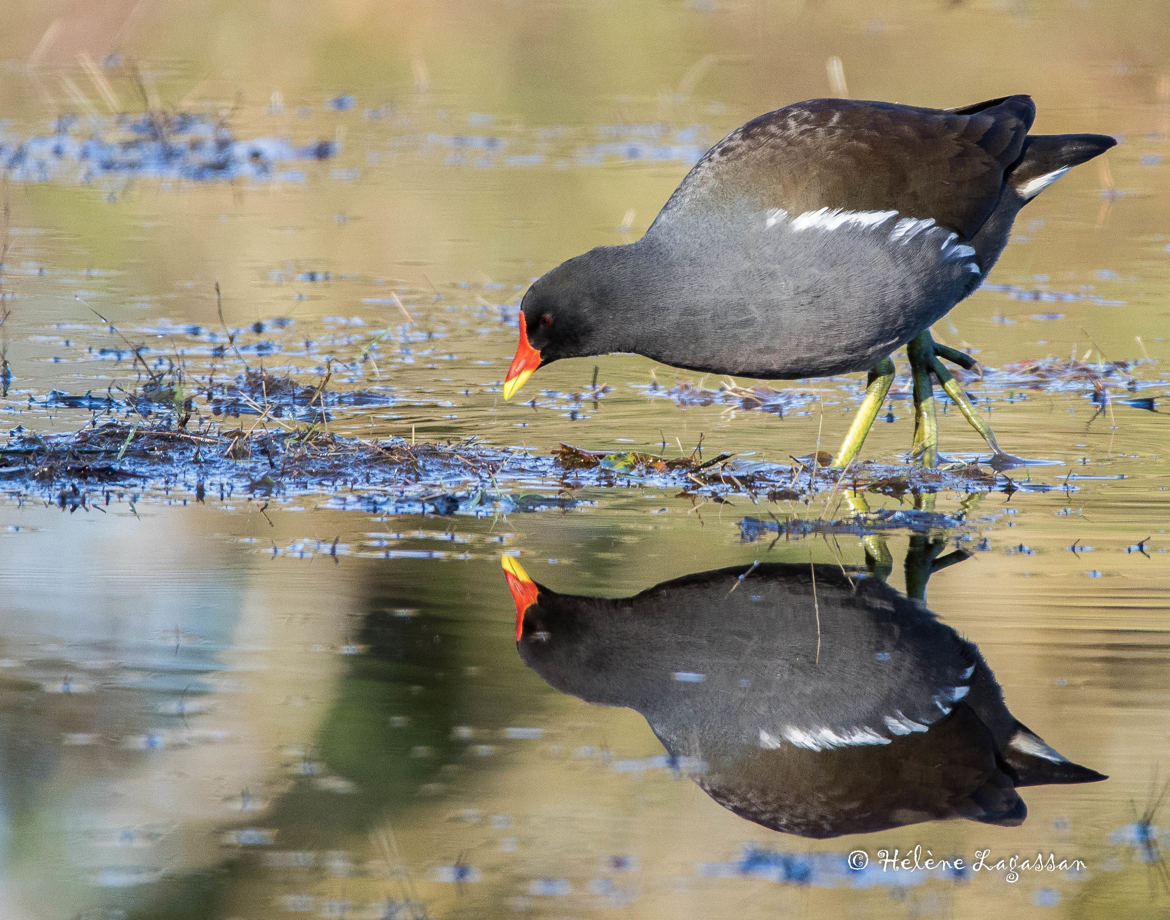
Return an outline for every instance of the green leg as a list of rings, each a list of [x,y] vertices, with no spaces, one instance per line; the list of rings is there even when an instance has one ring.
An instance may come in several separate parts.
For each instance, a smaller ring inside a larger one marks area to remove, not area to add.
[[[934,374],[939,380],[944,390],[950,399],[955,402],[964,418],[983,438],[996,456],[1004,455],[990,426],[984,421],[959,384],[938,359],[934,358],[931,363],[931,368]]]
[[[934,344],[928,332],[924,332],[909,342],[907,348],[911,371],[915,412],[915,427],[912,451],[913,457],[926,466],[935,466],[938,456],[938,432],[933,391],[931,362],[935,360]]]
[[[886,583],[893,570],[893,559],[884,534],[878,533],[876,534],[869,534],[862,538],[866,559],[867,568],[871,576],[875,577]]]
[[[872,425],[885,400],[893,381],[895,370],[891,358],[885,358],[870,371],[868,377],[866,394],[831,465],[838,468],[847,466],[855,460]]]
[[[866,534],[862,539],[866,560],[867,569],[872,576],[886,582],[893,570],[893,558],[888,546],[885,534],[880,532]]]
[[[974,358],[959,350],[940,343],[934,342],[933,346],[935,355],[945,359],[967,370],[975,370],[979,367],[978,362]]]
[[[945,568],[969,558],[971,554],[961,549],[954,550],[946,555],[940,555],[947,547],[947,541],[924,534],[915,534],[910,537],[909,545],[904,565],[906,595],[914,600],[925,601],[927,582],[933,574]],[[934,512],[936,493],[915,494],[914,503],[916,510]]]
[[[893,569],[892,555],[888,547],[884,532],[868,532],[861,537],[866,557],[867,567],[870,574],[885,582]],[[870,514],[871,510],[863,492],[850,489],[846,491],[844,497],[852,512],[859,517]]]
[[[934,342],[934,355],[930,363],[931,371],[939,380],[948,397],[957,405],[964,418],[980,435],[991,448],[993,465],[997,462],[1010,464],[1023,462],[1018,458],[1008,454],[1001,449],[991,428],[982,418],[959,384],[938,358],[945,358],[968,369],[974,369],[977,365],[973,358],[964,353]]]
[[[931,492],[915,492],[912,499],[914,510],[929,513],[934,513],[937,500],[937,493]]]

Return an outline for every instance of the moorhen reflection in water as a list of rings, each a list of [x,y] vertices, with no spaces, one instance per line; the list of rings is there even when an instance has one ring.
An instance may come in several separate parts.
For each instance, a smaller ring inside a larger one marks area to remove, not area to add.
[[[502,560],[517,608],[517,642],[522,659],[552,686],[590,702],[629,707],[640,712],[671,755],[683,764],[700,764],[689,774],[714,800],[742,817],[780,831],[813,837],[869,832],[930,820],[960,818],[1001,825],[1019,825],[1028,813],[1016,787],[1103,780],[1102,774],[1067,760],[1009,713],[993,674],[976,648],[922,605],[872,577],[821,564],[762,564],[698,573],[659,584],[631,597],[611,599],[560,594],[532,581],[513,557]]]

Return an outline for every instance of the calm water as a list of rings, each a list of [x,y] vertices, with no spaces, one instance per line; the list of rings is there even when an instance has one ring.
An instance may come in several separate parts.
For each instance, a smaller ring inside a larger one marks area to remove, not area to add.
[[[938,493],[940,544],[971,556],[931,578],[926,598],[943,623],[977,645],[1014,715],[1069,759],[1109,775],[1104,783],[1023,788],[1029,818],[1013,828],[953,819],[819,841],[765,829],[720,807],[670,758],[641,714],[557,691],[517,655],[514,609],[499,562],[512,553],[535,580],[561,593],[619,599],[680,576],[774,561],[854,571],[884,542],[896,591],[907,589],[901,563],[924,539],[897,525],[876,538],[824,527],[804,538],[746,526],[849,518],[840,492],[783,502],[680,494],[678,483],[617,476],[613,486],[574,488],[571,476],[449,473],[433,494],[571,497],[564,510],[510,511],[496,499],[446,515],[386,513],[386,496],[348,481],[313,491],[192,491],[191,481],[91,484],[86,503],[57,501],[58,484],[15,484],[14,459],[0,459],[0,915],[6,918],[485,917],[778,917],[1170,916],[1161,797],[1170,776],[1167,374],[1170,286],[1168,8],[1156,2],[908,3],[889,10],[856,3],[338,3],[290,18],[274,5],[105,3],[100,11],[10,2],[0,46],[5,219],[0,338],[12,377],[0,407],[3,428],[41,434],[76,431],[104,415],[48,395],[120,394],[142,387],[132,346],[156,369],[182,364],[198,428],[257,424],[213,415],[199,389],[253,367],[370,398],[333,410],[328,430],[346,438],[478,439],[481,446],[546,458],[563,441],[591,450],[639,450],[786,464],[840,438],[861,392],[857,377],[784,384],[783,412],[752,409],[696,377],[632,357],[561,363],[537,374],[520,402],[502,403],[498,388],[515,346],[514,307],[531,277],[591,246],[636,238],[701,151],[747,118],[795,100],[835,92],[826,62],[839,56],[850,95],[945,106],[1026,90],[1038,99],[1040,131],[1104,131],[1124,140],[1106,159],[1075,170],[1024,212],[988,285],[935,328],[939,339],[975,351],[991,372],[972,384],[1006,450],[1043,460],[987,494]],[[142,113],[144,95],[159,113],[190,112],[213,146],[217,130],[265,150],[196,174],[164,161],[98,171],[74,147],[136,136],[113,112]],[[1074,868],[894,871],[878,851],[926,858],[1053,858]],[[910,443],[911,413],[902,378],[865,454],[893,459]],[[955,415],[942,418],[943,452],[970,460],[981,446]],[[911,508],[911,499],[869,495],[874,512]],[[675,384],[704,385],[711,399],[672,399]],[[871,861],[859,874],[845,864],[854,849]],[[226,349],[214,285],[235,343]],[[705,675],[681,671],[680,693]]]

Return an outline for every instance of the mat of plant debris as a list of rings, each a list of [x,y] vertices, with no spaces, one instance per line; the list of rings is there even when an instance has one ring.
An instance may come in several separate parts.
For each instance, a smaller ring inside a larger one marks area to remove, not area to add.
[[[550,456],[485,446],[472,439],[444,444],[340,437],[313,423],[270,428],[257,421],[247,428],[215,423],[185,429],[163,419],[140,422],[108,418],[71,433],[41,435],[17,428],[0,449],[0,491],[21,499],[51,500],[73,509],[124,497],[199,501],[249,496],[276,498],[319,493],[330,503],[388,513],[489,514],[571,508],[585,500],[582,489],[645,486],[677,488],[677,497],[728,503],[736,496],[752,503],[802,499],[826,489],[843,487],[894,496],[939,491],[979,492],[1051,487],[1019,483],[972,463],[929,469],[908,465],[864,463],[844,471],[825,469],[817,457],[787,465],[744,461],[726,453],[705,460],[698,454],[669,458],[635,451],[599,452],[563,444]]]
[[[341,364],[330,364],[309,382],[248,365],[238,334],[225,327],[209,353],[210,366],[194,371],[194,354],[149,357],[113,326],[139,379],[131,391],[115,386],[79,394],[54,389],[43,395],[23,393],[29,411],[67,409],[90,413],[78,430],[49,434],[16,427],[0,450],[0,493],[77,508],[114,499],[205,500],[245,496],[274,500],[314,494],[333,506],[358,507],[380,513],[493,514],[569,508],[597,498],[585,490],[642,487],[671,490],[678,500],[753,505],[807,500],[816,493],[844,488],[900,498],[920,493],[1076,489],[1073,475],[1058,486],[1032,481],[1026,469],[1003,474],[974,463],[947,464],[929,469],[906,463],[861,462],[843,470],[830,469],[827,454],[792,459],[791,464],[769,463],[728,453],[705,456],[700,449],[670,457],[635,451],[595,451],[565,443],[551,452],[491,447],[473,438],[445,444],[401,439],[373,440],[342,436],[332,424],[348,411],[395,404],[396,396],[384,386],[348,388],[333,373]],[[781,413],[810,397],[758,386],[749,390],[725,383],[717,390],[682,386],[660,393],[683,404],[723,402],[731,409],[761,409]],[[1106,368],[1075,363],[1046,375],[1078,379],[1091,392],[1103,394],[1102,375],[1126,375],[1120,364]],[[217,361],[243,365],[234,377],[217,370]],[[1013,385],[1038,377],[1033,367],[1019,371]],[[610,390],[593,381],[588,398],[599,399]]]

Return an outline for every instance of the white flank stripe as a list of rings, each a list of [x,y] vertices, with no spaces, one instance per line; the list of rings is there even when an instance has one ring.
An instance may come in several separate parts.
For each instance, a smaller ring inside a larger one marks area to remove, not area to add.
[[[781,747],[783,742],[764,729],[759,729],[759,746],[763,749],[777,749]]]
[[[897,735],[905,735],[914,732],[922,732],[927,731],[928,727],[926,724],[920,723],[913,720],[908,717],[899,709],[893,716],[888,716],[884,717],[884,721],[888,729],[893,733]]]
[[[930,229],[935,226],[935,221],[930,218],[919,219],[915,218],[902,218],[896,224],[890,235],[890,240],[905,243],[919,233]]]
[[[1065,166],[1030,180],[1019,188],[1020,195],[1026,199],[1030,199],[1034,197],[1065,174],[1070,167]]]
[[[845,226],[854,226],[864,228],[877,226],[888,221],[897,216],[898,211],[851,211],[840,209],[821,208],[815,211],[804,212],[792,219],[791,226],[794,231],[814,230],[835,230]]]
[[[792,726],[787,726],[782,729],[781,736],[797,747],[815,751],[844,746],[890,744],[889,739],[866,727],[857,728],[841,734],[827,727],[808,731]]]
[[[900,217],[896,210],[874,211],[853,211],[837,208],[823,207],[813,211],[806,211],[792,218],[784,209],[770,209],[765,214],[765,230],[783,223],[794,232],[815,231],[831,231],[847,228],[865,229],[882,228],[895,218],[899,218],[888,232],[888,240],[905,245],[922,235],[933,242],[937,241],[944,260],[965,261],[976,254],[974,248],[959,241],[957,234],[939,226],[933,218]],[[976,262],[966,262],[962,269],[981,276],[982,271]]]

